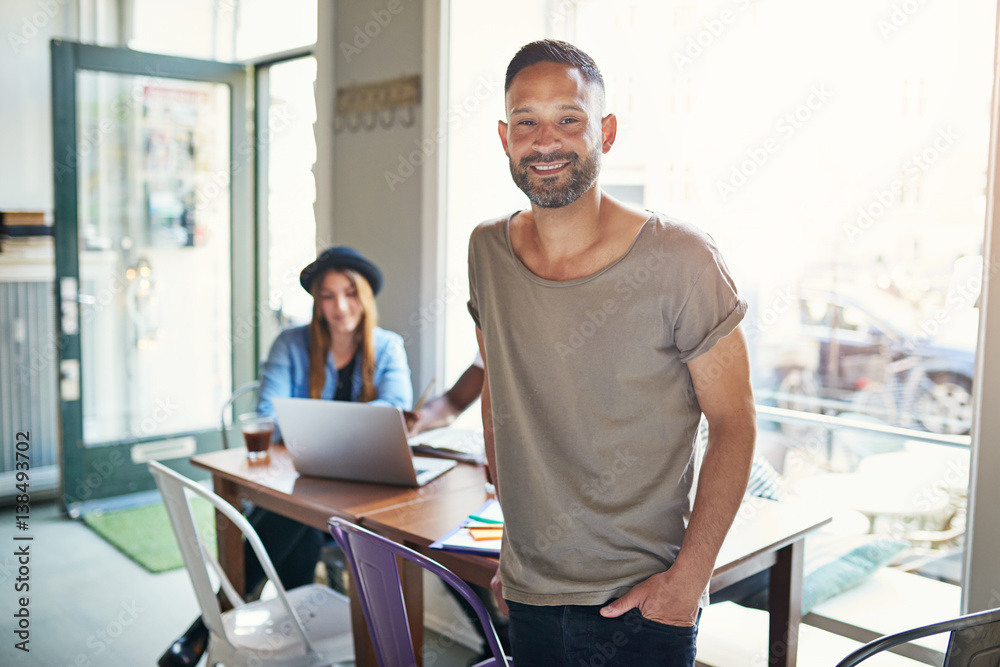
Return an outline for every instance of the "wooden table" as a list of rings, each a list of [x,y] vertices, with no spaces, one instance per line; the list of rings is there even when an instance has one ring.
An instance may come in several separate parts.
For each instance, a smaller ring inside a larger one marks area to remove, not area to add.
[[[804,541],[808,534],[830,522],[832,518],[826,510],[805,504],[777,502],[755,497],[745,500],[720,550],[710,585],[710,592],[715,592],[769,568],[769,666],[795,667],[797,659],[799,626],[801,622]]]
[[[809,506],[776,502],[759,498],[752,498],[745,501],[721,549],[710,585],[710,592],[715,592],[770,568],[769,666],[795,667],[801,618],[803,549],[805,536],[830,521],[831,517],[825,511]],[[455,490],[447,495],[429,495],[419,502],[399,506],[367,514],[362,521],[363,525],[438,561],[466,580],[488,587],[499,561],[494,558],[429,549],[429,544],[446,534],[488,499],[484,486]]]
[[[426,485],[416,489],[394,486],[302,477],[294,469],[285,447],[272,444],[269,459],[258,463],[247,462],[245,448],[221,450],[191,457],[192,464],[211,473],[215,492],[239,509],[243,500],[327,532],[327,520],[333,516],[360,524],[366,515],[420,502],[428,497],[445,496],[469,487],[484,488],[484,475],[481,467],[462,464]],[[219,560],[238,592],[244,594],[244,554],[241,532],[231,527],[223,514],[216,512],[216,523]],[[414,639],[422,644],[422,573],[418,566],[407,563],[402,575]],[[359,667],[377,664],[358,597],[354,594],[352,582],[351,603],[356,663]]]
[[[416,489],[304,477],[297,475],[283,446],[272,446],[270,460],[264,464],[248,464],[242,447],[194,456],[191,463],[212,473],[215,492],[238,508],[242,499],[325,531],[330,515],[364,525],[441,562],[464,579],[487,587],[499,562],[493,558],[428,549],[430,543],[447,533],[487,499],[483,468],[462,464],[423,487]],[[807,534],[831,520],[828,514],[814,508],[752,498],[744,504],[722,548],[711,583],[712,592],[770,568],[770,666],[795,667],[801,599],[803,541]],[[217,513],[219,559],[236,586],[243,584],[243,548],[239,532],[227,528],[227,521]],[[417,566],[408,565],[403,574],[413,638],[422,645],[422,574]],[[376,665],[358,599],[351,595],[357,665]]]

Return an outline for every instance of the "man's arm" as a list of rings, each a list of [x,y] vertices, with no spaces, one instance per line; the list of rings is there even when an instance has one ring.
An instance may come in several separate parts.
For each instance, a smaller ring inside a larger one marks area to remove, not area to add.
[[[484,363],[481,402],[483,419],[485,450],[488,469],[488,477],[495,486],[496,474],[496,462],[490,390],[487,367],[485,361],[486,357],[483,340],[483,336],[481,330],[477,328],[476,332],[480,353]],[[496,599],[499,610],[506,615],[510,614],[503,596],[499,568],[491,581],[491,588]],[[498,502],[499,500],[499,489],[496,490]]]
[[[753,456],[756,428],[755,410],[750,382],[746,342],[741,330],[737,329],[721,340],[707,352],[688,363],[697,399],[709,425],[708,445],[701,468],[694,505],[685,536],[676,560],[668,571],[654,575],[632,588],[627,594],[602,609],[602,614],[609,617],[618,616],[637,606],[644,617],[669,625],[690,626],[696,621],[699,600],[711,577],[719,550],[737,512],[745,491]]]
[[[432,429],[448,426],[474,402],[480,395],[484,382],[484,370],[480,367],[473,364],[468,368],[447,392],[427,402],[422,409],[414,412],[405,412],[410,436]]]

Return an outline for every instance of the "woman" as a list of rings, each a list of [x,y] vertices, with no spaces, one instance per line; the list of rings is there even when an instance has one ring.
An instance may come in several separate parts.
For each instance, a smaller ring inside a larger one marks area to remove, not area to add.
[[[268,358],[263,366],[258,411],[273,415],[272,399],[278,397],[313,398],[367,402],[408,409],[412,402],[412,388],[402,337],[377,326],[377,314],[374,297],[382,288],[382,275],[378,268],[354,249],[339,245],[326,250],[300,273],[300,285],[314,297],[312,322],[308,325],[289,329],[281,333],[272,345]],[[275,440],[280,440],[280,432],[275,430]]]
[[[367,402],[409,409],[412,402],[410,374],[402,339],[399,335],[379,328],[374,297],[382,288],[383,278],[377,266],[352,248],[337,245],[326,250],[300,273],[300,285],[315,298],[311,324],[285,330],[274,341],[262,371],[258,411],[273,415],[272,399],[279,397],[290,397]],[[285,588],[294,588],[311,582],[325,533],[260,508],[253,508],[247,517],[265,545]],[[159,667],[193,666],[199,661],[207,643],[208,631],[200,617],[168,650],[159,661]],[[246,590],[252,592],[264,579],[263,570],[248,546],[245,550]],[[280,440],[280,424],[276,424],[274,439]]]

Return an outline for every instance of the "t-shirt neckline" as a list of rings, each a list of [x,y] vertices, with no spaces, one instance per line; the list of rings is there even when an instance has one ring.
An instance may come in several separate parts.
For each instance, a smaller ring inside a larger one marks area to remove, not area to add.
[[[648,211],[649,215],[640,228],[624,253],[593,273],[581,277],[568,280],[554,280],[542,278],[530,270],[520,259],[514,251],[510,235],[509,228],[512,218],[526,209],[520,209],[509,214],[503,224],[503,233],[507,249],[518,271],[531,280],[539,284],[552,287],[569,287],[585,283],[598,277],[610,270],[628,257],[651,222],[656,216],[656,212]]]

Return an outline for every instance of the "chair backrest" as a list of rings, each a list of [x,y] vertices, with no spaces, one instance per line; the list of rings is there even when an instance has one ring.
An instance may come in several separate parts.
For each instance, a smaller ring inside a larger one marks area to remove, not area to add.
[[[494,626],[482,602],[465,582],[442,565],[410,549],[344,520],[332,517],[329,521],[330,532],[345,553],[353,573],[362,607],[379,663],[382,667],[415,664],[412,642],[401,586],[396,555],[412,561],[436,575],[453,588],[468,602],[476,613],[497,666],[508,666]]]
[[[227,417],[230,413],[230,409],[236,400],[243,395],[257,390],[260,386],[260,380],[254,380],[243,385],[236,389],[222,406],[220,417],[220,424],[223,442],[223,449],[229,449],[228,431],[232,422],[231,419],[227,422]]]
[[[231,642],[225,631],[221,616],[221,609],[210,576],[210,567],[219,579],[223,591],[234,608],[245,604],[197,530],[188,492],[206,499],[242,533],[254,551],[267,577],[273,584],[280,600],[309,654],[315,653],[297,612],[294,608],[258,535],[243,515],[218,495],[156,461],[147,463],[160,491],[186,567],[197,597],[206,626],[217,636]]]
[[[967,619],[974,618],[975,623],[953,630],[952,632],[944,667],[1000,667],[1000,609],[964,617]]]
[[[918,628],[889,635],[873,641],[856,650],[838,663],[836,667],[852,667],[862,662],[871,656],[917,639],[945,632],[951,632],[949,644],[943,667],[1000,667],[1000,608],[972,614]]]

